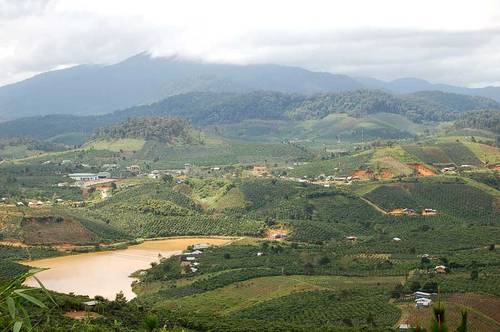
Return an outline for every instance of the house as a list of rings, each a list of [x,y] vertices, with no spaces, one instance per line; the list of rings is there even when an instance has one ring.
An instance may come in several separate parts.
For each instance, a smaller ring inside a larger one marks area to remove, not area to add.
[[[430,307],[432,303],[432,300],[427,298],[420,298],[415,300],[417,309],[418,308],[423,307]]]
[[[426,215],[427,216],[431,215],[435,215],[437,214],[437,210],[429,208],[425,208],[422,212],[422,215]]]
[[[17,201],[16,206],[20,207],[21,206],[25,206],[23,202],[18,202]]]
[[[392,240],[395,242],[399,242],[402,240],[400,238],[396,237],[395,236]]]
[[[282,232],[278,232],[271,235],[272,240],[273,239],[279,239],[286,238],[287,236],[287,234]]]
[[[141,169],[139,165],[133,165],[126,167],[126,170],[134,174],[136,174],[140,173]]]
[[[412,325],[405,323],[403,323],[399,325],[399,330],[402,331],[412,331],[414,329]]]
[[[352,242],[356,241],[358,238],[355,236],[346,236],[345,239]]]
[[[99,301],[95,300],[91,300],[89,301],[83,302],[81,303],[85,306],[91,307],[96,305],[100,303]]]
[[[219,171],[222,169],[219,167],[213,167],[212,166],[211,171]]]
[[[62,160],[61,164],[63,165],[68,164],[72,162],[71,160]]]
[[[192,165],[188,163],[185,163],[184,166],[184,171],[187,173],[191,172],[192,169]]]
[[[450,167],[445,167],[441,169],[442,174],[443,173],[447,173],[454,172],[456,171],[456,167],[452,166]]]
[[[194,273],[198,271],[198,269],[194,267],[191,267],[190,269],[192,273]]]
[[[99,179],[98,175],[94,173],[75,173],[71,174],[67,174],[69,175],[67,176],[74,180],[79,181],[91,181]]]
[[[340,177],[334,177],[333,180],[335,181],[337,181],[342,182],[340,181],[346,182],[348,180],[347,177],[348,176],[342,176]]]
[[[206,249],[210,247],[210,245],[205,243],[200,243],[202,244],[197,244],[193,245],[193,249],[196,250],[202,250]]]
[[[262,252],[257,252],[257,256],[262,256],[265,254]]]
[[[268,171],[266,166],[254,165],[252,171],[252,175],[257,176],[266,176]]]
[[[152,172],[148,174],[148,178],[155,179],[160,179],[161,177],[161,173],[157,170],[153,170]]]
[[[203,253],[203,252],[199,250],[195,250],[191,252],[187,252],[182,255],[186,255],[184,256],[192,255],[198,255]]]
[[[28,201],[28,206],[33,208],[38,207],[39,207],[43,206],[43,202],[41,201],[30,201],[29,203]]]
[[[447,270],[446,266],[442,265],[439,265],[435,267],[434,270],[437,273],[446,273],[447,271]]]
[[[201,264],[199,262],[195,262],[191,264],[194,266],[198,266]]]
[[[98,172],[97,175],[98,179],[107,179],[111,178],[111,173],[106,171],[104,172]]]
[[[404,214],[409,215],[416,215],[416,211],[412,209],[408,208],[404,208],[403,211]]]
[[[430,298],[432,294],[425,292],[418,291],[414,293],[416,299],[425,298]]]

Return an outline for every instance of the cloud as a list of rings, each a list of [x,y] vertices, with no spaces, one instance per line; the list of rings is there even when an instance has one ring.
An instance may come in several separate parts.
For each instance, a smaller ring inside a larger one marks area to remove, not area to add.
[[[96,63],[113,63],[145,50],[157,56],[174,55],[205,61],[243,64],[252,63],[272,63],[301,66],[309,69],[358,76],[371,76],[384,79],[393,79],[401,77],[418,77],[442,83],[478,86],[500,82],[500,1],[484,0],[481,6],[467,0],[415,1],[383,0],[323,1],[319,0],[299,1],[287,0],[242,2],[225,0],[202,1],[188,0],[180,2],[167,1],[85,0],[0,0],[0,84],[5,84],[45,71],[75,64]]]

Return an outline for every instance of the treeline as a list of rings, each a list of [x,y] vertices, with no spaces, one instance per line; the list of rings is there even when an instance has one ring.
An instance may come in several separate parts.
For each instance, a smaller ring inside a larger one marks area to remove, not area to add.
[[[10,139],[0,139],[0,150],[10,146],[18,146],[23,145],[29,150],[34,150],[50,152],[57,151],[61,151],[65,149],[65,147],[63,144],[59,144],[47,141],[43,141],[35,140],[29,137],[17,137]]]
[[[142,117],[140,118],[130,118],[122,122],[113,125],[97,128],[94,134],[94,138],[110,138],[114,139],[129,138],[141,138],[147,140],[154,140],[166,143],[173,144],[180,142],[189,144],[194,142],[191,133],[192,128],[186,120],[179,118],[155,117]]]
[[[455,127],[460,128],[469,128],[489,130],[497,134],[500,134],[500,110],[484,110],[476,112],[469,112],[465,114],[461,115],[455,123]]]

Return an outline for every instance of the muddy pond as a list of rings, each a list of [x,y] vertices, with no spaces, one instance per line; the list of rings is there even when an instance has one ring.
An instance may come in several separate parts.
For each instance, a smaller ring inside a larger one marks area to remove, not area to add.
[[[24,262],[31,266],[49,269],[36,274],[46,288],[63,293],[72,293],[80,295],[87,295],[91,297],[99,295],[112,300],[118,292],[122,291],[128,300],[137,296],[132,290],[131,284],[135,279],[129,276],[135,271],[149,268],[152,262],[158,262],[161,257],[168,257],[180,253],[190,245],[201,243],[207,243],[213,245],[222,245],[228,243],[232,239],[196,237],[192,238],[178,238],[146,241],[140,244],[131,246],[124,250],[107,251],[79,254]],[[24,283],[30,286],[37,287],[38,283],[31,278]]]

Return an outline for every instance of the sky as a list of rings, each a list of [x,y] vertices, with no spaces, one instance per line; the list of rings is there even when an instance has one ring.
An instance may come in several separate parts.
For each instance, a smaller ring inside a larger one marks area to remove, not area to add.
[[[389,80],[405,77],[419,77],[433,82],[475,87],[493,85],[500,86],[500,0],[303,0],[246,0],[143,0],[139,1],[119,0],[0,0],[0,85],[15,82],[46,71],[64,68],[80,64],[112,64],[138,53],[148,51],[154,56],[176,56],[207,62],[243,64],[268,63],[297,66],[316,71],[322,71],[359,77],[366,76]]]

